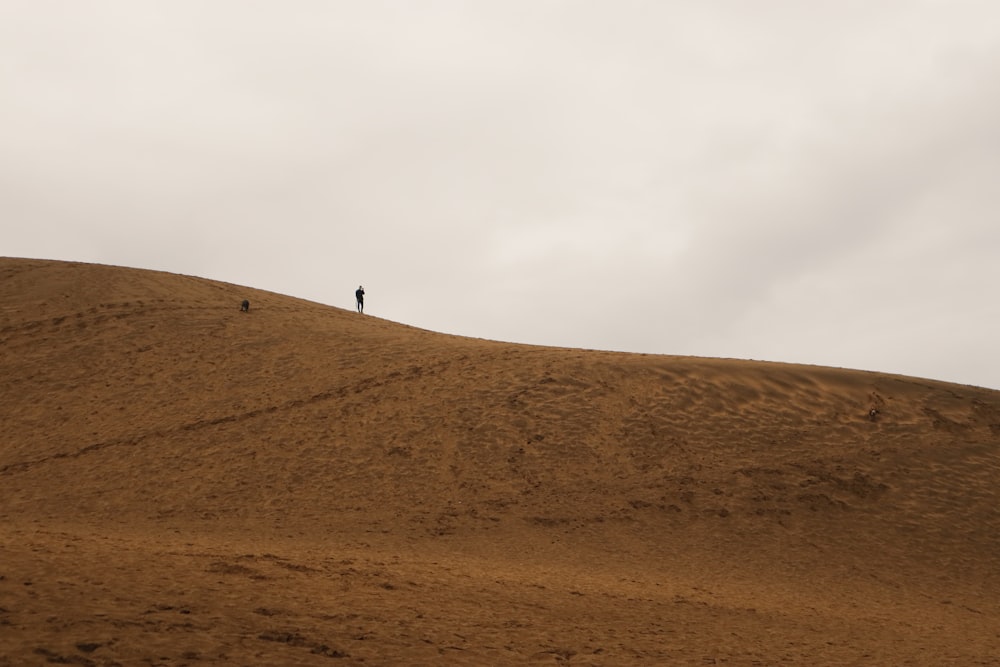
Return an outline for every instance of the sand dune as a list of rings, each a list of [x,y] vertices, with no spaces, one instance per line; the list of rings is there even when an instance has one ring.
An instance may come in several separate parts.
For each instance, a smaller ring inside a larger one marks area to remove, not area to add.
[[[909,377],[808,366],[535,347],[448,336],[268,292],[185,276],[112,267],[34,260],[0,259],[0,665],[522,665],[1000,665],[1000,392]]]

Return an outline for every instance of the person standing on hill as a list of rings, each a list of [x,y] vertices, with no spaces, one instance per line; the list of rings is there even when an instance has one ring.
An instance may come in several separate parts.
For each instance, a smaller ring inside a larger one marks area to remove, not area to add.
[[[364,303],[364,296],[365,292],[363,286],[359,286],[355,293],[356,297],[357,304],[357,308],[359,313],[363,313]]]

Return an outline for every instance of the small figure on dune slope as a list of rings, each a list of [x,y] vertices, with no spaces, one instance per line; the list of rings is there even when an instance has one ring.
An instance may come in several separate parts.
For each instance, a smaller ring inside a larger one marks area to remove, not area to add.
[[[359,286],[355,293],[357,304],[357,308],[359,313],[363,312],[364,304],[364,296],[365,292],[363,286]]]
[[[876,392],[872,392],[869,396],[870,402],[870,408],[868,414],[869,421],[877,421],[881,415],[882,409],[885,403],[884,399]]]
[[[241,312],[248,312],[249,310],[250,304],[249,300],[244,300],[242,301],[241,306]]]

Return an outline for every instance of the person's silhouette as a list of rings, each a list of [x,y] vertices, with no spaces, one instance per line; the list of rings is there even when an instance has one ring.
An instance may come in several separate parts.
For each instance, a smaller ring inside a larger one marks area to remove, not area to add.
[[[362,286],[359,286],[355,293],[356,297],[358,313],[363,313],[364,303],[364,296],[365,292]]]

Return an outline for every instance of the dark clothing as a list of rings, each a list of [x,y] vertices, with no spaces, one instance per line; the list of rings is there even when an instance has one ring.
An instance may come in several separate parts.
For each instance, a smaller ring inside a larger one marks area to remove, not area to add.
[[[358,312],[363,312],[364,302],[364,292],[363,288],[359,287],[355,292],[356,296]]]

